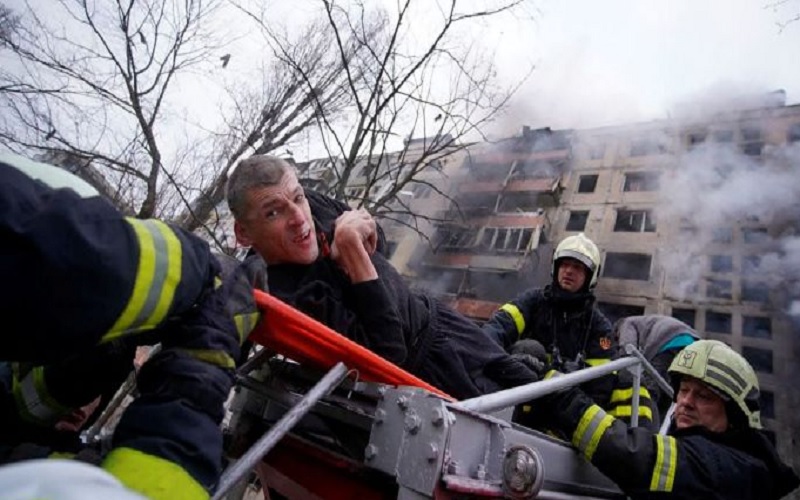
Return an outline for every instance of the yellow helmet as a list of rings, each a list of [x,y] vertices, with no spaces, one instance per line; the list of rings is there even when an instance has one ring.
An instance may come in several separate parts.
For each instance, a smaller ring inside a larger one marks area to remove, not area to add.
[[[556,279],[558,268],[558,260],[565,258],[572,258],[577,260],[583,264],[588,270],[590,275],[588,281],[590,290],[596,286],[600,268],[600,252],[597,246],[593,241],[586,237],[584,233],[579,233],[578,235],[570,236],[561,241],[557,247],[553,257],[552,276]]]
[[[677,383],[681,376],[690,376],[703,382],[725,399],[733,403],[733,408],[742,412],[749,427],[758,429],[762,427],[760,418],[759,403],[760,392],[758,378],[752,367],[746,359],[723,342],[715,340],[699,340],[687,346],[675,357],[668,370],[673,377],[673,384]],[[727,409],[732,406],[726,404]]]

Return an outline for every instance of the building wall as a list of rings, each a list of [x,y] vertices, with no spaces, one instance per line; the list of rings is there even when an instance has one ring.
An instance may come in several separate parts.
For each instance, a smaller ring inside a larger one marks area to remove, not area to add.
[[[795,451],[800,430],[800,398],[795,380],[798,349],[797,326],[786,313],[786,300],[772,283],[780,282],[780,275],[773,280],[757,273],[757,278],[769,284],[770,295],[767,303],[748,300],[743,287],[750,278],[745,270],[747,258],[775,251],[774,241],[785,229],[787,222],[776,220],[754,221],[742,214],[726,220],[733,239],[719,243],[709,241],[697,258],[698,265],[687,270],[671,269],[667,263],[678,245],[687,238],[712,238],[692,231],[693,217],[657,218],[655,231],[621,232],[614,230],[618,210],[649,210],[658,215],[669,202],[671,194],[661,190],[630,192],[624,190],[626,174],[647,171],[661,172],[662,179],[683,175],[681,161],[693,148],[689,137],[692,133],[711,135],[718,130],[732,130],[732,147],[739,154],[763,141],[761,154],[746,158],[766,171],[798,170],[797,164],[782,157],[790,127],[800,125],[800,105],[782,108],[737,113],[707,121],[688,124],[660,123],[578,131],[574,140],[572,168],[552,228],[551,237],[555,242],[578,231],[566,229],[572,213],[588,212],[584,232],[600,246],[606,258],[604,273],[609,271],[609,253],[638,253],[652,256],[646,280],[619,279],[601,275],[597,291],[599,302],[615,312],[618,306],[636,306],[646,314],[673,314],[694,319],[694,326],[701,335],[728,343],[751,360],[760,355],[772,359],[772,370],[758,369],[762,390],[774,406],[774,416],[764,418],[766,428],[773,433],[782,456],[800,468],[800,458]],[[648,154],[631,156],[633,143],[641,136],[653,136],[662,146]],[[745,231],[755,227],[765,228],[769,236],[762,244],[745,241]],[[582,176],[597,175],[596,188],[590,193],[578,193]],[[713,279],[730,285],[730,298],[714,297]],[[677,293],[674,283],[689,279],[697,283],[697,288]],[[761,129],[761,140],[746,137],[742,130],[748,127]],[[771,324],[771,335],[753,332],[753,324]],[[722,270],[712,268],[712,256],[722,256]],[[688,271],[695,276],[681,276]]]
[[[787,315],[788,300],[782,276],[767,276],[761,271],[750,275],[747,269],[749,258],[776,253],[776,239],[785,234],[800,234],[796,213],[800,213],[800,201],[767,220],[754,220],[745,208],[727,217],[674,209],[684,193],[674,192],[676,179],[689,179],[702,160],[703,148],[724,151],[731,159],[763,173],[797,172],[800,161],[800,105],[737,112],[691,121],[665,121],[572,131],[568,172],[560,178],[559,197],[541,207],[547,254],[538,252],[525,270],[540,281],[509,280],[507,294],[509,299],[531,285],[547,282],[553,245],[565,237],[583,231],[600,246],[604,256],[603,269],[596,292],[601,307],[611,317],[634,314],[669,314],[691,323],[702,336],[723,340],[755,363],[765,400],[764,421],[783,457],[800,469],[800,457],[794,452],[800,432],[800,391],[795,381],[800,372],[797,366],[800,342],[794,340],[800,330],[800,320]],[[477,311],[486,316],[496,298],[472,294],[452,297],[454,305],[469,315]],[[458,283],[490,279],[468,270],[442,274],[442,281],[451,280],[448,290],[458,289]],[[748,283],[768,283],[765,300],[754,300],[745,290]],[[469,155],[459,164],[454,163],[448,179],[471,174],[473,182],[480,181],[468,170]],[[731,231],[729,241],[715,242],[707,220]],[[406,263],[418,261],[425,252],[408,241],[403,253]],[[752,243],[744,237],[753,228],[765,228],[768,237],[762,242]],[[687,266],[675,266],[675,260],[689,245],[695,249]],[[579,189],[585,176],[597,175],[593,189]],[[493,145],[478,145],[470,149],[475,156],[490,149]],[[715,290],[724,291],[729,282],[729,297],[713,296]],[[585,226],[568,227],[572,215]],[[652,185],[647,173],[659,175],[658,185]],[[789,146],[797,150],[794,157],[785,155]],[[798,139],[794,146],[786,143],[789,136]],[[617,231],[615,227],[624,227],[638,231]],[[758,358],[772,363],[771,371]],[[649,214],[642,220],[637,214],[645,211]],[[508,177],[497,188],[504,189]],[[714,211],[713,202],[704,209]],[[467,289],[481,291],[479,285]],[[442,210],[441,203],[431,210]],[[726,169],[724,162],[715,167]]]

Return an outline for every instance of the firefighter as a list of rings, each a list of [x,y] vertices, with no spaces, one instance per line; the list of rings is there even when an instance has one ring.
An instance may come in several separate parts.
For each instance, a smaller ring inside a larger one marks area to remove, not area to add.
[[[664,379],[669,380],[667,371],[676,355],[686,346],[699,339],[697,332],[685,323],[669,316],[657,315],[647,315],[643,316],[633,316],[621,319],[614,324],[613,335],[621,347],[630,343],[640,350],[656,370]],[[671,403],[671,398],[664,395],[658,385],[645,374],[646,385],[660,415],[665,415]]]
[[[476,324],[430,297],[411,291],[381,252],[382,238],[376,223],[365,210],[351,210],[344,204],[302,188],[292,166],[280,159],[267,156],[253,156],[238,164],[227,184],[227,199],[235,220],[235,231],[238,242],[253,249],[245,264],[251,259],[263,259],[268,266],[268,284],[270,293],[356,342],[457,398],[462,399],[537,380],[537,375],[522,363],[514,360],[482,332]]]
[[[632,428],[604,411],[577,387],[544,397],[539,403],[547,407],[551,425],[567,435],[582,455],[613,481],[631,498],[681,498],[770,500],[781,498],[797,488],[800,481],[792,469],[781,461],[774,446],[761,430],[758,379],[751,365],[739,354],[722,342],[714,340],[699,340],[684,348],[673,361],[668,370],[675,390],[675,418],[666,436],[643,428]]]
[[[244,331],[238,331],[228,299],[231,287],[220,282],[217,264],[206,243],[190,234],[159,221],[125,218],[90,186],[62,170],[13,155],[1,155],[0,164],[0,231],[4,238],[0,272],[8,286],[0,307],[6,333],[0,346],[0,359],[11,363],[0,396],[0,411],[6,419],[13,413],[22,421],[48,429],[72,410],[90,403],[98,394],[82,385],[120,369],[111,363],[94,365],[83,363],[115,342],[142,339],[143,343],[161,342],[163,348],[138,371],[139,397],[129,406],[115,431],[110,453],[103,460],[102,467],[128,488],[152,498],[206,498],[221,473],[223,404],[232,385],[232,369]],[[130,366],[132,354],[119,358]]]
[[[549,367],[561,371],[569,372],[589,366],[597,366],[607,362],[616,354],[616,345],[611,335],[611,323],[596,307],[593,291],[597,283],[600,266],[600,250],[590,239],[582,233],[566,238],[558,245],[553,255],[551,271],[552,283],[544,288],[532,288],[500,307],[483,327],[484,331],[506,349],[513,352],[515,343],[522,340],[534,340],[544,346]],[[612,375],[587,383],[584,387],[595,400],[604,404],[610,400],[615,381]]]

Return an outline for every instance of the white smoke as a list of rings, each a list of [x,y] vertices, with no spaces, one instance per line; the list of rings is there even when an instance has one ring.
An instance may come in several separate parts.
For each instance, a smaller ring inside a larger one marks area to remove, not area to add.
[[[800,314],[800,237],[797,233],[797,215],[800,211],[800,181],[797,172],[800,161],[800,143],[788,147],[766,145],[757,159],[740,153],[736,142],[713,143],[710,134],[705,142],[680,158],[674,172],[662,178],[661,190],[663,202],[657,212],[662,220],[676,221],[684,228],[672,247],[664,249],[663,261],[672,295],[681,300],[702,300],[702,282],[708,279],[709,270],[708,254],[729,254],[724,244],[717,243],[720,252],[710,252],[715,232],[723,228],[735,228],[739,222],[744,227],[769,228],[769,234],[760,246],[760,261],[752,276],[748,276],[741,270],[742,279],[755,278],[769,287],[777,306],[785,307],[789,314]],[[743,236],[733,231],[733,239],[740,242]]]

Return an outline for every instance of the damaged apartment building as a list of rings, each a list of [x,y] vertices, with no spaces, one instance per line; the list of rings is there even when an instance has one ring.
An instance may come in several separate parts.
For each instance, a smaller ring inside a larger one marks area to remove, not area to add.
[[[448,198],[429,192],[412,200],[412,207],[430,219],[426,241],[410,231],[392,232],[392,260],[414,286],[432,291],[478,322],[485,321],[500,305],[530,287],[549,284],[553,247],[564,237],[583,232],[600,246],[603,259],[597,291],[599,306],[612,322],[627,315],[658,314],[675,316],[693,327],[704,337],[722,340],[741,352],[757,370],[762,386],[762,418],[783,456],[800,468],[800,459],[794,452],[800,432],[800,391],[797,387],[800,321],[789,312],[800,313],[800,233],[798,194],[800,159],[800,105],[786,106],[781,92],[759,106],[685,118],[581,130],[523,129],[520,135],[490,144],[474,144],[452,156],[445,172]]]

